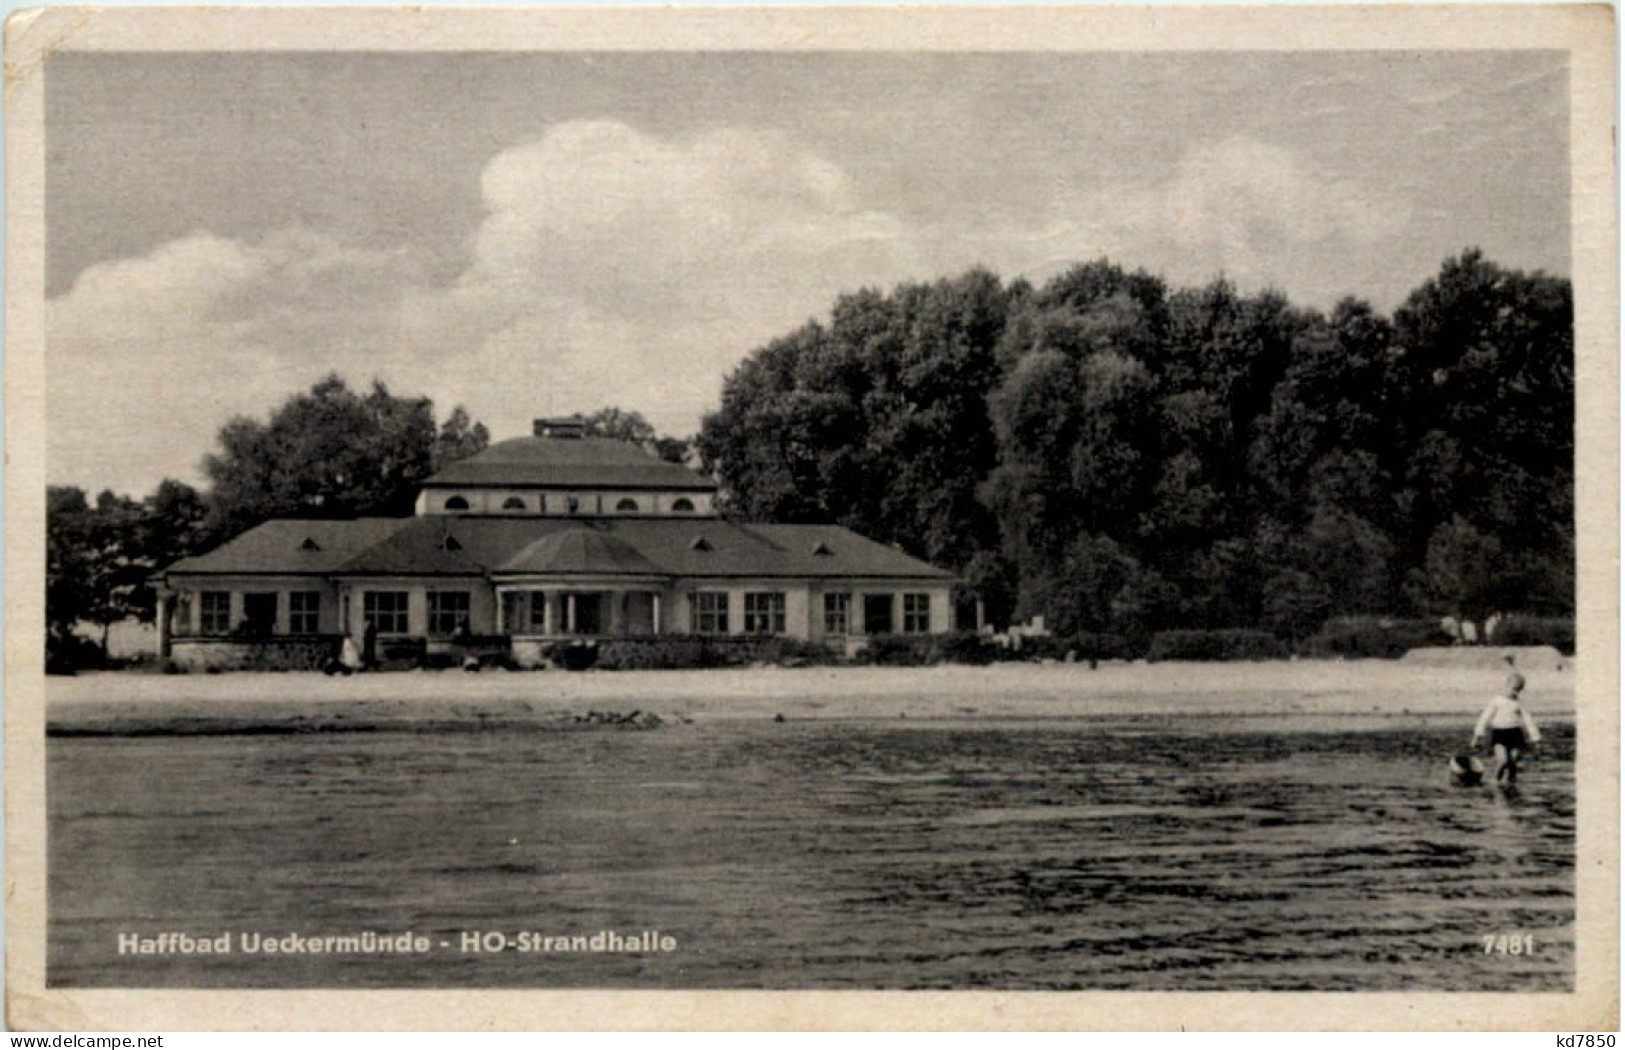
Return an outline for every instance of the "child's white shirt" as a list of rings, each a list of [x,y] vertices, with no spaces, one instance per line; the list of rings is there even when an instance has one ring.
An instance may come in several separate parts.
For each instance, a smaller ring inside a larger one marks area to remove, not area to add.
[[[1501,694],[1492,699],[1481,715],[1474,731],[1475,737],[1484,737],[1488,730],[1522,727],[1530,744],[1540,740],[1539,731],[1532,717],[1517,700]]]

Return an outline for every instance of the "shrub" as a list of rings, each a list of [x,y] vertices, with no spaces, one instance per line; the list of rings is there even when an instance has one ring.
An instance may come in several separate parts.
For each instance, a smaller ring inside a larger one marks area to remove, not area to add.
[[[1168,660],[1216,661],[1269,659],[1284,658],[1287,654],[1287,646],[1271,632],[1248,629],[1222,629],[1218,630],[1176,630],[1160,632],[1152,637],[1148,658],[1153,661]]]
[[[1079,660],[1102,659],[1132,659],[1141,654],[1125,636],[1109,633],[1081,632],[1066,640],[1068,651],[1075,652]]]
[[[799,666],[835,663],[840,657],[825,646],[784,637],[718,637],[673,635],[608,639],[600,645],[597,666],[605,670],[693,669],[766,663],[782,666]]]
[[[858,659],[862,663],[880,666],[923,666],[936,662],[936,648],[931,636],[921,635],[878,634],[869,638]]]
[[[47,633],[46,644],[46,673],[54,675],[72,675],[81,670],[101,669],[106,666],[107,658],[98,644],[73,632],[51,632]]]
[[[757,663],[770,663],[780,666],[793,666],[828,665],[839,661],[842,657],[827,646],[792,638],[780,637],[771,637],[758,640],[752,640],[741,648],[746,662]]]
[[[1000,647],[976,632],[970,631],[962,631],[934,636],[933,661],[969,665],[985,665],[991,663],[999,655]]]
[[[608,640],[600,646],[597,667],[611,670],[693,669],[718,666],[723,658],[703,638],[675,636],[619,639]]]
[[[595,666],[601,654],[599,645],[591,642],[572,641],[552,644],[545,651],[545,655],[555,666],[572,671],[584,670]]]
[[[1517,646],[1552,646],[1562,654],[1572,656],[1575,651],[1575,623],[1572,618],[1550,617],[1513,616],[1498,624],[1491,641],[1494,645]]]
[[[336,646],[312,645],[252,647],[228,669],[245,671],[266,672],[315,671],[323,669],[336,653]]]
[[[1008,658],[1015,660],[1037,661],[1049,659],[1063,659],[1067,650],[1066,640],[1062,637],[1052,636],[1025,636],[1020,638],[1019,648],[1012,647]]]
[[[1303,655],[1354,658],[1397,658],[1414,648],[1452,644],[1451,637],[1436,620],[1408,619],[1401,620],[1373,617],[1343,617],[1330,620],[1315,634],[1301,643],[1299,650]]]

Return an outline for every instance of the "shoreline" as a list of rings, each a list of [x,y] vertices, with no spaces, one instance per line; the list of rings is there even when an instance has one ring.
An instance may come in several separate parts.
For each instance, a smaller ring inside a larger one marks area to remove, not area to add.
[[[697,671],[517,672],[407,671],[330,678],[319,674],[253,673],[172,676],[106,672],[46,680],[45,719],[52,735],[202,735],[225,732],[291,733],[412,729],[430,731],[501,727],[578,728],[574,719],[591,711],[652,714],[676,724],[746,720],[915,720],[974,723],[1062,719],[1169,720],[1218,718],[1255,728],[1350,728],[1354,723],[1381,725],[1407,720],[1460,720],[1467,728],[1502,682],[1498,669],[1442,667],[1403,661],[1298,660],[1250,663],[1066,664],[997,664],[993,666],[753,668]],[[1575,676],[1570,664],[1561,670],[1531,671],[1525,701],[1538,721],[1573,721]]]

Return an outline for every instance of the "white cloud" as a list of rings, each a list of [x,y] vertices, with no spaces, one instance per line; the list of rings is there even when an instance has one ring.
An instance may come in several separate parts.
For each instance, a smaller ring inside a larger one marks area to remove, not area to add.
[[[428,393],[446,410],[462,401],[499,436],[526,432],[530,416],[616,404],[642,411],[664,430],[687,433],[717,398],[724,373],[751,348],[826,309],[840,291],[950,273],[981,262],[1008,274],[1038,274],[1103,253],[1184,284],[1225,272],[1244,286],[1282,282],[1294,295],[1316,295],[1316,278],[1349,288],[1349,257],[1369,254],[1404,224],[1404,212],[1274,146],[1238,139],[1192,150],[1160,185],[1054,186],[1020,219],[991,220],[981,229],[920,219],[911,225],[869,200],[844,170],[779,132],[726,128],[685,139],[662,138],[611,120],[571,121],[492,157],[481,174],[484,218],[470,234],[467,270],[450,282],[432,283],[414,254],[357,249],[310,230],[291,229],[249,242],[199,232],[164,244],[145,256],[93,265],[47,311],[51,479],[145,491],[166,473],[188,476],[231,413],[262,414],[281,398],[335,369],[361,383],[378,374],[399,391]],[[1324,264],[1329,251],[1345,259],[1335,272]]]
[[[1360,277],[1372,276],[1388,242],[1402,234],[1410,218],[1408,205],[1317,169],[1311,160],[1283,147],[1243,137],[1192,147],[1164,180],[1150,185],[1127,183],[1104,187],[1072,187],[1065,217],[1023,239],[1028,269],[1044,273],[1104,253],[1122,263],[1159,272],[1176,284],[1202,283],[1222,273],[1245,288],[1276,286],[1307,302],[1327,306],[1336,297],[1378,284]]]
[[[310,231],[290,230],[251,243],[199,233],[162,245],[146,256],[92,266],[48,310],[51,478],[145,490],[165,473],[187,475],[232,412],[262,413],[278,399],[334,368],[359,381],[381,374],[398,390],[430,393],[445,407],[462,400],[499,435],[523,432],[531,415],[616,404],[638,409],[667,430],[688,431],[715,401],[724,372],[754,345],[822,310],[839,290],[912,276],[923,266],[898,220],[862,204],[857,189],[841,169],[776,132],[726,128],[685,140],[659,138],[610,120],[558,124],[541,139],[501,152],[486,165],[480,182],[487,214],[472,237],[470,266],[455,282],[434,287],[411,255],[357,250]]]
[[[198,232],[162,245],[145,256],[102,263],[83,270],[68,293],[48,302],[46,315],[48,474],[55,481],[145,490],[165,474],[197,478],[196,466],[219,424],[235,413],[256,413],[339,362],[345,347],[371,346],[386,332],[411,269],[393,256],[350,249],[309,231],[287,230],[251,244]]]

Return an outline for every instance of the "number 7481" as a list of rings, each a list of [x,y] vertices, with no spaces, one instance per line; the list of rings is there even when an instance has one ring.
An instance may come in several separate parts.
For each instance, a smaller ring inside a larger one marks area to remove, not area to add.
[[[1493,954],[1517,956],[1535,954],[1535,939],[1533,934],[1489,934],[1481,937],[1484,954]]]

